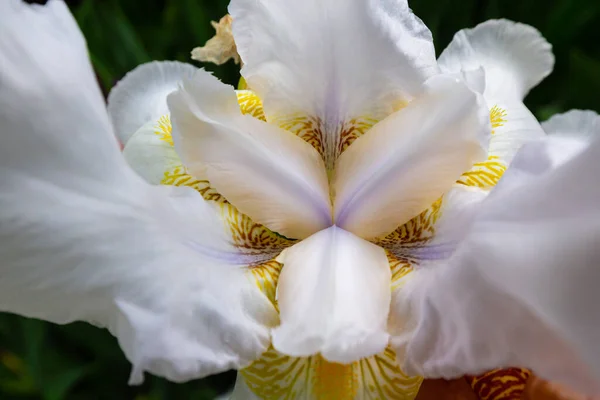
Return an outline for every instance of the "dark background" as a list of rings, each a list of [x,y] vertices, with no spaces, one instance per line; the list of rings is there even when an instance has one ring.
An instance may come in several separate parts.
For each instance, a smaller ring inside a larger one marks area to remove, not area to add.
[[[101,400],[210,399],[226,390],[233,382],[236,374],[228,373],[180,385],[148,376],[144,385],[137,387],[127,387],[129,366],[113,337],[105,331],[81,323],[59,326],[9,315],[0,315],[0,399],[96,399]],[[457,30],[472,26],[491,18],[506,18],[532,25],[538,29],[553,46],[557,61],[553,74],[531,92],[525,102],[541,121],[553,114],[573,108],[600,110],[600,0],[412,0],[411,6],[433,32],[438,53],[447,45]],[[139,64],[153,60],[174,60],[188,61],[191,49],[203,43],[214,34],[210,21],[217,20],[226,13],[227,0],[82,0],[68,2],[87,39],[94,67],[105,92],[128,71]],[[204,66],[226,82],[235,84],[239,78],[237,66],[231,62],[222,67]]]

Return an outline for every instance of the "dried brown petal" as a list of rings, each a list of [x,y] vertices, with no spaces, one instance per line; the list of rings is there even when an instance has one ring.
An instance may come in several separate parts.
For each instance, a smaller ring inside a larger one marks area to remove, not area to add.
[[[211,21],[212,26],[215,28],[216,32],[215,36],[207,41],[203,47],[198,47],[192,50],[192,59],[203,62],[210,62],[219,65],[223,64],[232,58],[236,64],[240,64],[240,58],[234,40],[231,27],[232,19],[231,15],[226,15],[219,20],[219,22]]]

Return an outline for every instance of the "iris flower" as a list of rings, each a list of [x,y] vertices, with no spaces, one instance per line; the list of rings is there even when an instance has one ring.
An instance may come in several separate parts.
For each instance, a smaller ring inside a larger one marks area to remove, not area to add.
[[[597,308],[600,298],[600,187],[596,184],[600,166],[599,117],[592,113],[574,112],[553,118],[543,129],[521,101],[529,90],[552,71],[551,46],[531,27],[501,19],[459,32],[437,61],[430,31],[409,9],[405,0],[232,0],[233,34],[249,90],[237,91],[203,70],[178,62],[155,62],[137,67],[112,90],[106,107],[88,59],[85,41],[63,1],[54,0],[42,6],[2,0],[0,4],[0,310],[60,323],[82,320],[111,330],[133,367],[131,383],[139,383],[146,371],[180,382],[232,369],[240,370],[235,394],[238,398],[411,399],[416,395],[423,376],[448,378],[505,366],[530,367],[538,374],[592,393],[600,376],[600,320]]]

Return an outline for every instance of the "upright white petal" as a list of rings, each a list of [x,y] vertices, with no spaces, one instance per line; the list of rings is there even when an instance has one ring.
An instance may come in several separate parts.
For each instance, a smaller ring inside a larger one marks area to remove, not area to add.
[[[168,100],[172,115],[175,145],[185,165],[193,175],[207,177],[213,187],[242,212],[254,220],[285,236],[293,238],[304,238],[317,231],[331,225],[331,210],[327,177],[322,160],[314,149],[295,135],[247,115],[242,115],[234,89],[222,83],[205,71],[199,71],[192,80],[186,80],[177,92],[169,96]]]
[[[144,370],[178,381],[192,379],[228,369],[247,366],[269,346],[269,329],[277,320],[276,310],[245,273],[245,267],[274,255],[246,254],[232,243],[220,214],[191,189],[153,187],[144,182],[128,168],[121,154],[89,62],[84,39],[63,1],[51,0],[44,6],[30,6],[18,0],[0,2],[0,233],[0,310],[61,323],[82,320],[106,327],[116,336],[127,357],[134,365],[132,383],[140,382]]]
[[[379,353],[386,348],[389,336],[386,331],[391,292],[391,273],[386,255],[383,249],[356,236],[338,227],[334,226],[317,233],[288,249],[282,255],[283,268],[278,282],[278,301],[281,323],[272,333],[273,346],[280,352],[292,356],[308,356],[319,352],[329,361],[347,363]]]
[[[535,28],[505,20],[490,20],[479,25],[472,29],[465,29],[457,33],[450,44],[441,55],[438,61],[443,71],[455,73],[473,70],[482,66],[485,73],[485,89],[483,93],[490,109],[494,135],[490,142],[489,155],[496,162],[508,166],[519,148],[530,141],[540,139],[544,133],[537,120],[522,102],[528,92],[553,70],[554,60],[550,45]]]
[[[516,100],[486,99],[491,110],[491,116],[493,125],[493,134],[490,140],[489,156],[494,158],[508,166],[511,162],[518,151],[523,145],[543,138],[545,134],[540,124],[535,117],[522,101]],[[494,113],[502,113],[499,115]]]
[[[423,23],[409,9],[406,0],[312,0],[306,1],[284,0],[233,0],[229,7],[233,20],[233,31],[238,51],[244,63],[242,73],[248,84],[263,100],[267,119],[284,123],[304,116],[307,123],[312,125],[310,135],[322,152],[329,168],[341,150],[344,132],[354,128],[351,120],[364,117],[381,119],[418,94],[425,79],[438,72],[431,33]]]
[[[600,115],[593,111],[587,110],[572,110],[565,113],[555,115],[548,120],[542,123],[542,127],[547,134],[556,135],[562,135],[593,139],[596,135],[600,134]]]
[[[460,30],[449,45],[440,56],[438,62],[443,72],[454,72],[463,69],[468,71],[483,65],[486,75],[486,84],[485,97],[522,100],[526,94],[552,71],[554,64],[554,57],[552,53],[552,47],[541,35],[536,29],[530,26],[506,20],[489,20],[471,29]]]
[[[111,91],[108,98],[108,111],[116,134],[122,144],[126,145],[128,141],[142,126],[151,121],[156,121],[160,117],[169,113],[166,101],[167,95],[177,89],[177,85],[185,78],[191,78],[198,69],[192,65],[174,61],[159,62],[155,61],[138,66],[127,74]]]
[[[405,321],[403,333],[398,333],[393,342],[406,363],[407,371],[430,377],[450,378],[500,367],[517,366],[530,368],[541,377],[566,383],[583,392],[600,394],[600,314],[596,305],[600,302],[598,287],[600,280],[600,187],[595,183],[600,166],[600,140],[591,144],[572,138],[553,136],[543,142],[527,145],[518,155],[500,183],[481,205],[465,239],[452,258],[446,263],[420,270],[407,289],[409,295],[392,308],[396,317]]]
[[[456,79],[438,75],[427,82],[427,92],[412,102],[405,108],[392,115],[377,125],[367,134],[358,139],[340,158],[336,166],[333,188],[335,194],[334,211],[336,224],[364,238],[373,238],[385,235],[424,210],[451,188],[459,176],[476,162],[485,158],[490,129],[488,110],[481,98]]]
[[[154,120],[148,122],[138,129],[128,141],[123,150],[123,155],[132,169],[148,182],[152,184],[159,184],[164,180],[166,171],[171,171],[176,168],[182,166],[180,158],[173,145],[170,130],[171,125],[170,120],[167,120],[167,116],[163,116],[158,121]]]

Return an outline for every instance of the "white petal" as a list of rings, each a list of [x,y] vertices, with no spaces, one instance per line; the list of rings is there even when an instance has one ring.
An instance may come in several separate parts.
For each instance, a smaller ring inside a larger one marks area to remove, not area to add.
[[[233,31],[238,51],[244,64],[242,72],[249,86],[263,100],[267,119],[280,121],[300,116],[308,117],[319,126],[318,135],[328,161],[336,157],[339,150],[342,132],[350,120],[367,116],[380,119],[393,112],[401,104],[421,92],[421,84],[438,70],[430,31],[409,9],[406,0],[311,0],[302,2],[291,0],[233,0],[229,7],[233,20]]]
[[[148,186],[127,167],[112,131],[106,109],[88,59],[84,40],[64,1],[52,0],[45,6],[31,6],[19,1],[0,1],[0,134],[2,144],[0,150],[0,310],[61,323],[83,320],[107,327],[116,335],[127,357],[135,365],[131,381],[138,382],[144,370],[180,381],[247,365],[269,346],[269,328],[278,321],[275,308],[246,275],[244,267],[260,261],[255,254],[246,255],[233,245],[219,214],[194,191]]]
[[[472,29],[466,29],[458,32],[452,42],[439,58],[440,68],[446,72],[457,73],[474,70],[479,67],[483,67],[485,74],[485,97],[491,112],[494,133],[490,142],[489,155],[506,166],[510,163],[516,152],[524,144],[542,137],[544,133],[536,119],[521,101],[529,90],[551,72],[554,61],[550,46],[536,30],[529,26],[505,20],[490,20]]]
[[[470,70],[483,65],[486,75],[486,87],[485,94],[486,98],[496,98],[522,100],[526,94],[552,71],[554,64],[554,58],[551,45],[546,41],[536,29],[530,26],[506,20],[489,20],[471,29],[460,30],[449,45],[440,56],[438,62],[443,72],[457,72],[462,69]]]
[[[491,157],[495,157],[505,165],[509,165],[518,150],[524,145],[542,138],[546,135],[536,118],[522,102],[518,100],[488,100],[488,105],[492,111],[491,113],[493,128],[493,134],[490,141],[489,154]],[[502,113],[504,116],[494,116],[494,112]],[[493,118],[500,118],[500,122],[494,122]]]
[[[206,176],[213,187],[242,212],[254,220],[287,237],[302,238],[331,225],[331,210],[327,177],[322,159],[310,145],[291,133],[247,115],[242,115],[233,88],[222,83],[205,71],[199,71],[193,80],[186,80],[180,89],[168,97],[173,121],[175,145],[190,173],[197,176]]]
[[[489,116],[481,98],[456,79],[438,75],[427,82],[427,92],[404,108],[380,123],[354,143],[340,158],[337,164],[333,187],[335,195],[334,210],[336,224],[364,238],[373,238],[385,235],[424,210],[452,187],[460,175],[478,161],[485,158],[490,129]]]
[[[130,71],[111,91],[108,98],[108,110],[115,131],[121,143],[125,145],[135,132],[150,121],[156,121],[160,117],[168,113],[168,109],[166,101],[167,95],[177,89],[177,84],[185,78],[190,78],[198,69],[192,65],[174,61],[154,62],[143,64]]]
[[[600,315],[597,308],[600,299],[597,287],[600,277],[600,254],[598,243],[600,236],[600,187],[594,184],[600,165],[600,140],[589,146],[583,141],[557,136],[527,146],[520,152],[498,186],[482,204],[466,238],[452,258],[446,263],[419,271],[420,276],[410,283],[408,300],[392,308],[398,318],[406,318],[405,334],[397,336],[393,342],[406,361],[407,371],[431,377],[451,377],[479,373],[492,368],[515,366],[530,368],[540,377],[565,383],[585,393],[600,393],[600,352],[597,341],[600,336]]]
[[[565,113],[555,115],[548,120],[542,123],[542,127],[547,134],[558,135],[570,135],[592,139],[600,134],[600,117],[595,111],[579,110],[572,110]]]
[[[386,348],[388,341],[386,328],[391,292],[391,273],[384,250],[340,228],[334,226],[315,234],[290,248],[282,256],[283,267],[278,284],[278,301],[281,323],[272,333],[273,347],[282,353],[294,356],[308,356],[319,352],[329,361],[347,363],[379,353]]]
[[[181,161],[172,143],[172,139],[170,133],[165,137],[159,121],[150,121],[141,127],[130,139],[125,146],[123,151],[123,155],[132,169],[135,171],[148,182],[152,184],[160,184],[165,177],[165,172],[170,171],[177,167],[181,166]]]

